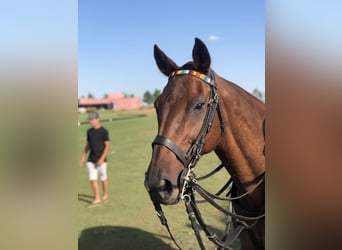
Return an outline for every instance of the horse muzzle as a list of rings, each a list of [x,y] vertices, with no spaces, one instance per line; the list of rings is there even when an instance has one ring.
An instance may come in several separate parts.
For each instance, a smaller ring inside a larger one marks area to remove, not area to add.
[[[170,205],[178,203],[179,199],[179,191],[178,184],[176,183],[172,183],[172,181],[165,177],[159,178],[153,178],[149,177],[148,173],[149,172],[145,173],[145,179],[144,183],[145,187],[149,194],[152,201],[158,203],[166,205]]]

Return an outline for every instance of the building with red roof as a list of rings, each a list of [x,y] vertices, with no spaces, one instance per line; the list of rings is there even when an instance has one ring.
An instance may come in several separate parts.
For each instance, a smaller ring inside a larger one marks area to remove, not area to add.
[[[127,97],[122,93],[118,93],[120,94],[109,94],[107,98],[103,98],[99,99],[95,98],[79,98],[78,103],[78,108],[87,108],[91,107],[99,109],[102,108],[107,109],[124,110],[137,109],[141,107],[142,107],[142,98],[134,97]]]

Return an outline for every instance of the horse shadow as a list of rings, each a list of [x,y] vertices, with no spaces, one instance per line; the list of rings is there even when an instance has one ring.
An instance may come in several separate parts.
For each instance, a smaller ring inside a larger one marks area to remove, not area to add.
[[[84,229],[80,234],[78,240],[78,250],[129,250],[133,249],[148,250],[154,249],[163,250],[174,250],[176,249],[164,243],[160,238],[165,236],[156,235],[146,231],[137,228],[117,226],[98,226]]]

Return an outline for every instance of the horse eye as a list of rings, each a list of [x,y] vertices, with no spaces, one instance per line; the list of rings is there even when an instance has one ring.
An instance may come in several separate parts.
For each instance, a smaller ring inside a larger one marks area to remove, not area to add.
[[[202,109],[204,105],[204,102],[199,102],[201,103],[197,103],[195,107],[195,110],[198,111]]]

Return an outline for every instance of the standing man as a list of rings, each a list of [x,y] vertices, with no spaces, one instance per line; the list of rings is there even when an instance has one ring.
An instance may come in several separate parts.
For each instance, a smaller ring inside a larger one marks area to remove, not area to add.
[[[99,114],[96,112],[89,112],[89,120],[91,127],[87,132],[87,143],[82,153],[80,160],[80,167],[82,167],[88,153],[90,151],[87,162],[89,177],[94,196],[94,200],[92,201],[91,205],[96,205],[108,199],[108,192],[107,169],[107,161],[106,157],[109,150],[110,143],[109,140],[109,135],[107,129],[103,128],[100,123]],[[99,176],[102,183],[103,192],[102,199],[101,199],[99,190],[98,181]]]

